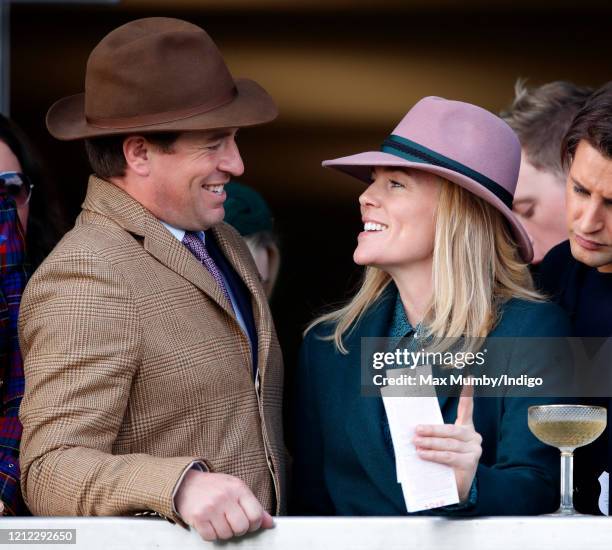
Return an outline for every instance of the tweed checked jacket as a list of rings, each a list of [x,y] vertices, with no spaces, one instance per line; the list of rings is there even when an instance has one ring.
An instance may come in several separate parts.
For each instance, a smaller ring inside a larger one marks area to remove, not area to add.
[[[282,358],[265,294],[257,278],[255,265],[240,235],[225,223],[212,229],[220,248],[250,291],[258,339],[259,378],[253,382],[250,344],[235,318],[232,307],[208,271],[153,215],[118,187],[92,175],[78,221],[33,276],[23,295],[19,325],[27,386],[19,414],[24,428],[21,448],[22,488],[26,502],[35,515],[123,515],[150,510],[183,524],[173,508],[173,492],[192,461],[199,460],[211,471],[240,477],[270,513],[284,512],[285,449],[282,436]]]

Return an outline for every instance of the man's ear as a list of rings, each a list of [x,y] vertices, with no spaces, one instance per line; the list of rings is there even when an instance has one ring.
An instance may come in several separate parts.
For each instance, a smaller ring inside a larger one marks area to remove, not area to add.
[[[126,161],[128,169],[140,176],[145,177],[150,174],[151,146],[149,142],[142,136],[137,135],[133,135],[125,138],[123,142],[123,151]]]

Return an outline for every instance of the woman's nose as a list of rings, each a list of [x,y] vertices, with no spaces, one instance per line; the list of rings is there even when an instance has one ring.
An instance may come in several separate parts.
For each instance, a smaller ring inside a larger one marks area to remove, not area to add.
[[[376,184],[372,183],[368,187],[359,197],[359,203],[361,207],[370,206],[379,206],[380,202],[377,196],[375,185]]]

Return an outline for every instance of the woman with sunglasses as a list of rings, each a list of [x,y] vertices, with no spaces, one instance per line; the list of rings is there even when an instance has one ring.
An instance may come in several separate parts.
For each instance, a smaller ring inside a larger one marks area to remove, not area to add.
[[[38,265],[50,250],[59,237],[57,218],[53,216],[53,203],[48,200],[45,186],[41,184],[40,171],[21,131],[5,117],[0,114],[0,382],[0,513],[8,515],[23,515],[28,513],[20,494],[20,474],[18,456],[22,428],[18,416],[24,385],[22,362],[18,341],[17,326],[20,298],[33,265]]]
[[[23,131],[12,121],[0,114],[0,192],[12,199],[16,206],[21,225],[26,235],[27,258],[32,270],[36,269],[63,235],[66,229],[65,216],[54,189],[49,183],[38,156]]]
[[[392,438],[382,398],[362,395],[361,337],[406,337],[444,342],[446,338],[470,339],[512,336],[510,354],[520,355],[521,336],[568,336],[569,323],[562,311],[535,292],[528,268],[533,252],[529,237],[510,210],[520,165],[520,143],[510,128],[496,116],[474,105],[430,96],[418,101],[384,142],[382,149],[322,163],[369,183],[359,198],[363,225],[353,257],[357,264],[367,266],[361,287],[347,305],[314,321],[306,331],[296,378],[293,514],[302,515],[405,515],[407,509],[397,475]],[[465,392],[461,398],[437,395],[445,424],[417,426],[412,444],[420,459],[452,467],[460,502],[418,513],[449,515],[522,515],[552,512],[558,505],[558,452],[538,442],[527,428],[527,406],[546,400],[527,397],[472,397]],[[546,359],[536,354],[508,364],[509,372],[537,373]]]

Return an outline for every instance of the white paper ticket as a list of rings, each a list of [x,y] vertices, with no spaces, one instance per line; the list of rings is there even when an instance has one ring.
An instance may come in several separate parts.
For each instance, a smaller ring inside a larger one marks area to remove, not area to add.
[[[401,484],[408,513],[459,503],[454,470],[449,466],[420,459],[412,442],[416,426],[420,424],[444,424],[437,397],[398,397],[396,387],[391,397],[385,394],[386,387],[381,390],[390,429],[396,461],[397,479]],[[393,369],[393,374],[400,376],[405,369]]]

